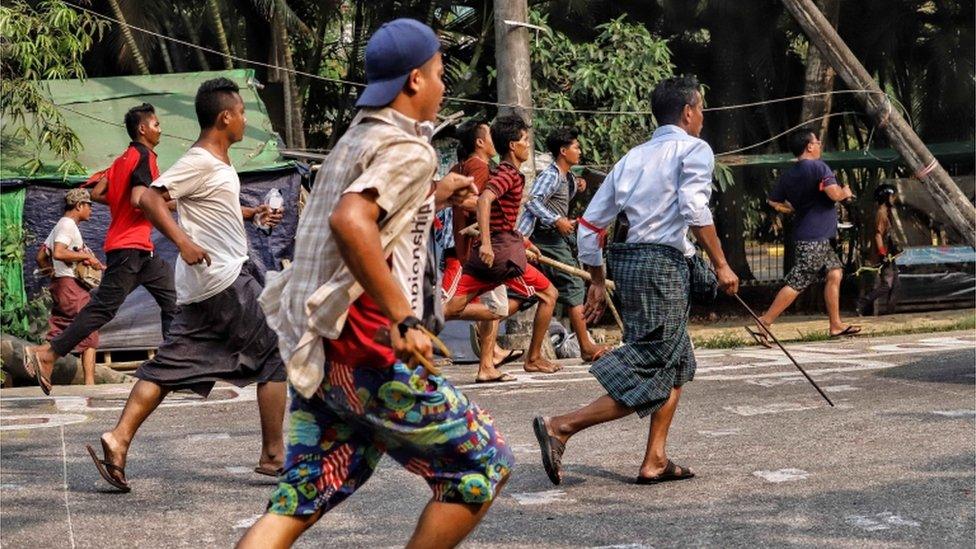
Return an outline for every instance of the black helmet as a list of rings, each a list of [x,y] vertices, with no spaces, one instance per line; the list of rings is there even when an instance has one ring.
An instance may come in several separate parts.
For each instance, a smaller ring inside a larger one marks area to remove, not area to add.
[[[887,203],[889,197],[896,194],[897,190],[895,186],[887,183],[884,183],[877,186],[874,192],[874,198],[879,205]]]

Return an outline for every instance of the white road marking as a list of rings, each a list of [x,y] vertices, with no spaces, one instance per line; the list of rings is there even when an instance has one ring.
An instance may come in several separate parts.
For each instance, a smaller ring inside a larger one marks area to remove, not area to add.
[[[787,344],[787,348],[812,377],[818,380],[851,380],[857,378],[846,374],[896,367],[898,363],[886,358],[907,355],[925,354],[973,348],[974,338],[949,336],[925,338],[920,340],[878,344],[860,348],[820,345]],[[806,382],[785,355],[778,349],[739,348],[735,349],[701,350],[695,352],[698,363],[695,381],[743,381],[769,387]],[[577,383],[597,383],[588,373],[589,364],[564,364],[563,370],[554,374],[539,374],[514,371],[517,381],[495,386],[469,383],[460,384],[455,387],[468,391],[484,391],[490,388],[491,394],[521,390],[526,386]]]
[[[253,468],[238,466],[229,466],[224,469],[231,474],[249,474],[253,472]]]
[[[233,527],[235,529],[245,529],[249,528],[259,519],[264,515],[255,515],[240,520],[235,523]]]
[[[809,477],[810,473],[801,469],[789,468],[777,470],[762,470],[753,472],[753,475],[772,483],[778,483],[805,480]]]
[[[73,529],[72,517],[69,504],[68,497],[67,465],[66,458],[66,446],[64,432],[64,424],[59,425],[62,455],[63,481],[63,498],[66,511],[70,545],[72,549],[76,547]]]
[[[566,492],[562,490],[549,490],[540,492],[514,493],[510,495],[521,505],[537,505],[555,503],[571,503],[576,501],[574,499],[566,497]]]
[[[229,433],[199,433],[186,436],[189,442],[197,442],[215,440],[224,440],[232,438]]]
[[[74,424],[83,422],[87,420],[87,416],[78,414],[31,414],[27,415],[6,415],[0,416],[0,431],[15,430],[22,430],[55,427],[62,427],[66,425]]]
[[[101,389],[96,396],[89,397],[83,396],[61,396],[53,397],[58,410],[64,412],[120,411],[123,407],[131,389],[130,385]],[[169,395],[158,407],[167,408],[191,406],[205,406],[243,402],[256,401],[256,385],[240,388],[229,385],[218,384],[214,389],[210,399],[202,399],[194,395],[187,395],[178,393]],[[52,397],[12,397],[11,400],[36,400],[47,399]],[[228,394],[228,398],[214,398],[214,396]],[[3,397],[0,402],[9,400]]]
[[[921,523],[889,512],[883,512],[873,515],[849,515],[844,519],[854,526],[867,531],[877,531],[886,530],[893,526],[919,527]]]
[[[806,404],[798,402],[787,402],[783,403],[773,403],[755,406],[751,405],[728,406],[722,409],[739,415],[748,417],[757,415],[772,414],[816,409],[821,407],[820,403],[812,404]]]
[[[950,411],[933,411],[932,413],[939,416],[955,418],[976,417],[976,410],[952,410]]]
[[[826,386],[821,388],[826,392],[847,392],[860,390],[859,388],[849,385],[838,385],[834,386]]]
[[[726,428],[728,429],[708,430],[701,430],[697,433],[707,436],[712,437],[731,436],[741,434],[741,429],[737,428]]]

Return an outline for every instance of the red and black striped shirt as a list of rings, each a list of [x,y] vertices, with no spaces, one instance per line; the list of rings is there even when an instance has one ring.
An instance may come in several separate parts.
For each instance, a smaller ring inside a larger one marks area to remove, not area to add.
[[[492,233],[504,231],[514,231],[525,184],[525,176],[512,164],[504,160],[492,175],[486,187],[497,197],[491,204],[490,229]]]

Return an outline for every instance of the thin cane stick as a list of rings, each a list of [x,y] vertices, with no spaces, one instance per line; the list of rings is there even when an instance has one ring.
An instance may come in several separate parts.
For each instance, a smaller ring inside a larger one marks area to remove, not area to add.
[[[798,363],[779,341],[766,324],[762,322],[758,316],[745,302],[738,294],[732,294],[748,312],[761,328],[767,333],[793,364],[813,386],[832,408],[834,405],[826,394],[803,368]]]
[[[613,302],[610,290],[609,288],[605,288],[607,303],[608,307],[612,314],[617,324],[621,331],[624,331],[623,321]]]

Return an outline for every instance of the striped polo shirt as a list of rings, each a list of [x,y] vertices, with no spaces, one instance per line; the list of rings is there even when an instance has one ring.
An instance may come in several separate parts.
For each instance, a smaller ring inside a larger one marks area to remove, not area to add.
[[[525,184],[525,176],[512,164],[503,160],[492,175],[486,187],[498,198],[491,204],[490,227],[491,232],[514,231]]]

